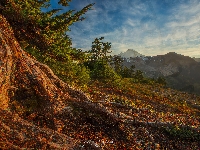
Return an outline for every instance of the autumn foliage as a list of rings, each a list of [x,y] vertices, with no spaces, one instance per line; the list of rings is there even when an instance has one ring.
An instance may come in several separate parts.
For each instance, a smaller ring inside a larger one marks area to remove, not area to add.
[[[123,149],[200,149],[200,97],[190,94],[164,88],[165,81],[161,77],[158,81],[150,83],[145,82],[141,72],[137,71],[135,78],[124,78],[133,76],[132,72],[125,72],[118,73],[108,64],[107,53],[111,45],[109,43],[98,46],[100,40],[96,39],[92,46],[93,48],[89,56],[77,50],[70,47],[70,41],[66,35],[65,41],[61,47],[63,33],[72,22],[76,22],[82,14],[86,12],[92,5],[83,8],[83,10],[74,14],[72,18],[68,18],[66,28],[56,34],[54,29],[59,29],[63,23],[61,17],[51,17],[57,10],[42,14],[38,9],[42,6],[38,1],[29,0],[25,1],[4,0],[0,2],[0,94],[0,149],[73,149],[77,150],[102,149],[108,150]],[[22,22],[30,21],[35,28],[35,32],[30,34],[26,29],[26,24],[18,33],[17,30],[19,24],[13,20],[13,16],[6,15],[5,12],[16,14],[20,16]],[[34,4],[37,4],[30,13],[27,8],[22,14],[22,6],[29,7]],[[38,18],[33,18],[33,20],[27,20],[26,14],[38,14]],[[67,1],[59,1],[64,7],[68,5]],[[85,71],[77,78],[75,75],[81,70]],[[17,11],[11,10],[10,5],[15,6]],[[99,50],[103,56],[97,55],[95,50]],[[67,80],[66,76],[77,81],[74,82]],[[39,44],[40,37],[46,45]],[[89,77],[83,82],[79,81],[85,77]],[[78,63],[70,66],[75,59]],[[44,38],[44,34],[48,34],[50,38]],[[70,73],[65,73],[66,69],[73,71]],[[45,49],[49,49],[47,53],[42,52]],[[66,67],[61,67],[63,64],[70,65]],[[76,88],[70,85],[76,83]],[[63,15],[66,17],[71,11]],[[66,79],[69,83],[62,81]],[[116,68],[120,72],[120,67]],[[36,38],[35,40],[31,41],[32,38]],[[55,68],[52,72],[53,65]],[[54,64],[51,62],[59,62]]]

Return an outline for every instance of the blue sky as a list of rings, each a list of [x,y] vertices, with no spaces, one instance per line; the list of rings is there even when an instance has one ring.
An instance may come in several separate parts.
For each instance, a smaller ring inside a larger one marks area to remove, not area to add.
[[[71,9],[80,10],[87,5],[94,2],[93,10],[88,11],[85,16],[86,18],[84,21],[75,23],[70,27],[71,31],[67,33],[72,39],[73,47],[80,48],[84,50],[89,50],[95,38],[104,37],[104,42],[111,42],[112,46],[112,54],[119,54],[120,52],[124,52],[128,49],[133,49],[144,55],[152,56],[165,54],[169,52],[174,52],[188,56],[200,58],[200,0],[73,0],[68,4],[70,5],[67,9]],[[52,6],[54,8],[59,8],[56,4],[58,0],[51,0]]]

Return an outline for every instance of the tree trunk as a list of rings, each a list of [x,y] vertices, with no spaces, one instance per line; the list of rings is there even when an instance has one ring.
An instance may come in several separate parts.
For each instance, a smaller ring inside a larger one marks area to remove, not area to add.
[[[17,46],[19,47],[16,42],[17,41],[13,39],[13,35],[12,31],[8,28],[8,25],[5,19],[0,14],[0,106],[2,109],[6,109],[8,107],[8,103],[9,99],[8,91],[11,87],[10,77],[11,77],[13,61],[13,58],[16,57],[17,53]]]
[[[5,109],[8,108],[9,101],[11,102],[15,100],[19,102],[24,104],[31,100],[36,100],[39,106],[44,106],[42,105],[45,101],[45,108],[41,107],[43,111],[46,108],[52,107],[55,101],[56,103],[60,100],[69,98],[69,94],[72,97],[76,96],[76,98],[80,98],[83,100],[88,100],[88,98],[80,91],[74,89],[62,81],[56,76],[54,74],[50,68],[46,65],[39,62],[30,56],[30,55],[20,48],[20,46],[16,39],[10,26],[4,17],[0,15],[0,102],[1,108]]]

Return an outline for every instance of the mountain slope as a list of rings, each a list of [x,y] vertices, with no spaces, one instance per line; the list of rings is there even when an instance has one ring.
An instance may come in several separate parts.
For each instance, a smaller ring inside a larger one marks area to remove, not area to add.
[[[200,123],[200,109],[199,111],[200,99],[198,96],[182,93],[169,89],[164,89],[159,85],[147,85],[135,84],[129,79],[124,79],[120,80],[115,84],[109,84],[93,81],[86,87],[80,90],[65,83],[56,76],[48,66],[37,61],[22,50],[15,38],[11,28],[4,18],[0,15],[0,48],[1,68],[0,81],[1,85],[0,90],[1,103],[0,112],[0,149],[55,149],[94,150],[105,149],[109,150],[120,149],[160,149],[198,149],[200,146],[200,131],[199,127]]]
[[[99,82],[93,82],[84,92],[89,96],[91,101],[77,101],[76,99],[72,99],[72,101],[65,101],[65,107],[58,109],[57,113],[53,114],[53,118],[49,120],[44,114],[29,114],[28,116],[20,117],[8,111],[1,112],[1,144],[7,145],[12,144],[12,148],[21,147],[32,148],[51,147],[57,149],[70,149],[71,146],[74,150],[85,149],[114,149],[155,149],[159,147],[161,149],[200,149],[200,127],[200,97],[169,89],[164,89],[158,85],[149,85],[135,84],[131,83],[129,79],[124,79],[120,86],[113,87]],[[29,144],[31,139],[33,145]]]
[[[123,58],[127,58],[134,57],[132,58],[136,57],[145,56],[132,49],[128,49],[126,52],[122,52],[119,54],[117,55],[123,57]]]
[[[164,55],[160,55],[151,57],[139,58],[130,58],[130,60],[124,60],[123,65],[130,67],[131,65],[135,65],[136,69],[143,71],[145,76],[152,78],[156,78],[160,76],[165,77],[169,87],[184,91],[191,92],[198,94],[200,93],[200,64],[193,59],[187,56],[182,55],[174,53],[175,52],[171,52]]]
[[[200,62],[200,58],[193,58],[195,61]]]

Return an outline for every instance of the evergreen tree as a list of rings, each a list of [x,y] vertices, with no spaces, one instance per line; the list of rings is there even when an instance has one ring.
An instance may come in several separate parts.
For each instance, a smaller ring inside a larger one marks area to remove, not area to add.
[[[110,57],[111,56],[107,56],[108,53],[111,53],[111,51],[109,51],[111,47],[111,43],[105,42],[107,43],[101,41],[105,38],[103,37],[99,38],[100,39],[96,38],[92,43],[91,50],[88,51],[88,52],[90,55],[89,60],[93,62],[101,61],[106,63]]]
[[[133,78],[135,82],[140,82],[144,79],[143,72],[140,70],[136,70],[136,71]]]
[[[166,79],[162,77],[158,77],[156,81],[156,83],[158,83],[162,85],[166,86],[167,82],[166,84]]]
[[[120,73],[122,70],[122,64],[123,60],[121,56],[114,55],[113,57],[112,55],[111,62],[110,64],[113,65],[114,69],[116,73],[120,74]]]
[[[15,0],[1,0],[0,4],[1,6],[1,13],[7,20],[14,29],[15,36],[18,41],[22,41],[28,43],[26,44],[35,49],[37,48],[44,53],[57,59],[63,60],[67,59],[66,54],[69,55],[72,50],[71,47],[71,40],[66,34],[67,31],[70,31],[69,27],[75,22],[84,20],[86,18],[80,17],[84,14],[94,5],[90,4],[81,10],[74,13],[74,10],[70,10],[61,14],[57,15],[62,9],[53,9],[46,12],[42,12],[40,8],[49,8],[50,4],[50,0],[21,0],[23,1]],[[63,6],[68,6],[68,2],[71,0],[61,0],[57,2]]]
[[[56,74],[62,79],[67,82],[72,82],[76,83],[81,82],[83,77],[88,79],[83,81],[86,83],[89,81],[89,74],[87,70],[84,74],[78,74],[82,70],[86,70],[86,68],[81,64],[84,60],[86,58],[84,53],[80,50],[71,47],[71,40],[67,34],[70,29],[69,27],[74,23],[86,19],[82,16],[95,4],[90,4],[85,7],[81,10],[76,12],[74,10],[70,10],[62,13],[59,12],[63,9],[53,9],[46,12],[42,12],[40,8],[44,8],[48,9],[50,6],[50,0],[0,0],[0,13],[4,16],[11,26],[13,28],[14,34],[21,47],[40,61],[50,66]],[[68,3],[72,0],[61,0],[57,3],[63,6],[68,6]],[[73,63],[74,61],[79,63]]]
[[[111,67],[109,64],[110,60],[111,57],[106,55],[109,53],[112,53],[109,51],[111,47],[111,43],[105,42],[107,43],[100,41],[104,39],[104,37],[100,37],[102,38],[96,38],[92,43],[91,50],[87,51],[88,55],[88,61],[85,62],[85,64],[90,70],[90,72],[91,78],[95,79],[104,80],[114,80],[120,77],[116,74],[116,73]]]
[[[118,73],[124,78],[133,78],[134,76],[134,70],[135,66],[133,64],[130,68],[126,67],[127,66],[122,67],[120,72]]]

